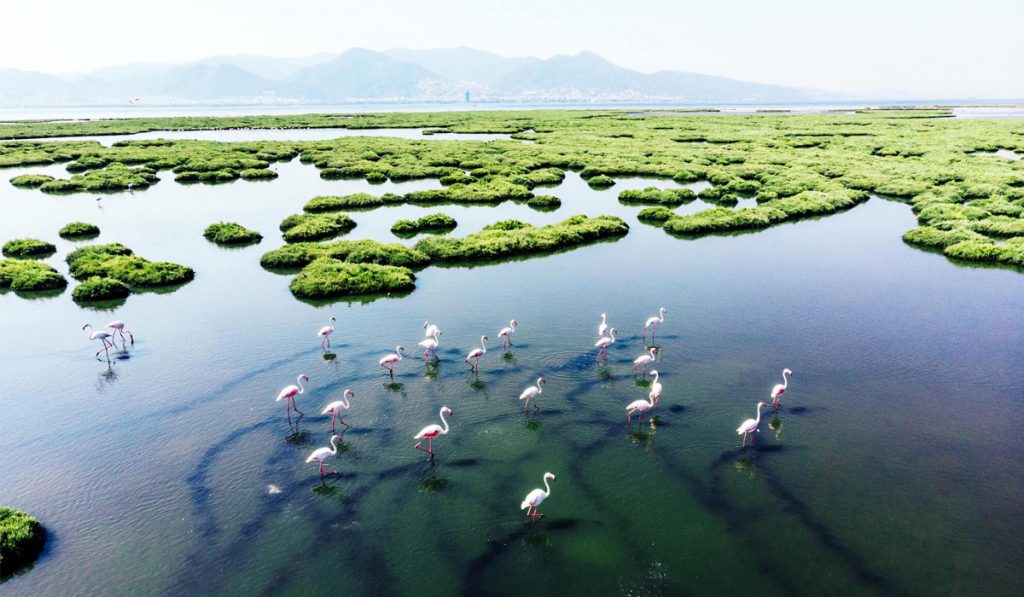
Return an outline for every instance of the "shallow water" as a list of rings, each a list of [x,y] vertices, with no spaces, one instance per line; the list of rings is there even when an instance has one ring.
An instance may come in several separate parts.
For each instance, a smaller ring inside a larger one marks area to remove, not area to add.
[[[152,131],[130,134],[91,136],[74,136],[18,139],[14,141],[96,141],[105,146],[111,146],[116,143],[125,141],[155,139],[236,142],[267,141],[314,141],[356,136],[374,136],[426,140],[432,139],[443,140],[473,140],[480,141],[511,140],[511,134],[491,133],[434,133],[427,135],[423,134],[424,128],[398,128],[352,129],[336,128],[254,129],[179,130],[163,131]]]
[[[442,210],[458,219],[457,237],[510,216],[541,225],[578,213],[623,215],[632,227],[627,237],[550,256],[481,267],[427,267],[408,296],[314,306],[292,298],[286,277],[259,268],[259,255],[282,244],[276,225],[314,195],[438,188],[437,180],[372,186],[363,181],[326,181],[297,161],[279,165],[277,181],[183,186],[170,179],[135,194],[53,196],[0,184],[0,240],[27,235],[54,241],[60,252],[46,261],[66,273],[61,257],[77,244],[58,239],[56,229],[74,219],[99,224],[99,242],[123,242],[144,257],[193,265],[197,279],[173,292],[136,294],[111,312],[79,308],[64,294],[27,300],[11,292],[0,293],[0,326],[9,340],[0,368],[0,502],[38,515],[52,535],[35,568],[4,582],[3,595],[184,593],[322,593],[334,590],[350,595],[555,592],[735,594],[755,586],[764,594],[820,593],[1011,594],[1022,582],[1024,490],[1018,429],[1024,417],[1024,278],[1015,271],[961,267],[903,244],[899,236],[916,223],[907,205],[875,199],[846,212],[748,234],[680,240],[635,220],[641,207],[620,205],[618,191],[675,182],[624,178],[613,188],[595,192],[573,173],[559,187],[537,190],[562,197],[562,209],[544,214],[510,202],[494,207],[398,207],[351,213],[359,226],[345,237],[396,240],[388,231],[394,220]],[[624,405],[647,394],[631,375],[630,362],[644,350],[640,325],[662,305],[669,309],[657,337],[663,390],[656,427],[625,424]],[[314,413],[348,387],[355,390],[343,452],[327,464],[343,474],[321,481],[305,455],[329,442],[329,420]],[[440,364],[404,359],[392,382],[375,361],[401,342],[414,354],[426,318],[443,328]],[[754,448],[741,449],[735,429],[769,393],[784,366],[795,370],[777,418],[766,412]],[[79,328],[124,319],[138,341],[108,368]],[[204,226],[225,218],[263,232],[261,245],[225,250],[202,239]],[[413,433],[436,420],[441,405],[452,406],[451,433],[437,441],[433,464],[413,449]],[[548,470],[558,474],[541,523],[527,524],[518,504]],[[295,428],[273,396],[301,372],[312,378],[298,404],[306,413]],[[595,364],[593,346],[601,311],[622,331],[606,365]],[[547,378],[539,411],[526,415],[516,397],[539,374]],[[315,333],[332,313],[339,319],[331,356],[322,354]],[[462,360],[484,333],[493,339],[477,376]],[[513,317],[520,323],[512,352],[503,355],[496,334]],[[28,172],[64,173],[57,167],[0,170],[4,179]]]

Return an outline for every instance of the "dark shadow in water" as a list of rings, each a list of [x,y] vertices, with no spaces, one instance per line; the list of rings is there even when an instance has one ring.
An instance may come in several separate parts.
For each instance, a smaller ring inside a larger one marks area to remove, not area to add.
[[[386,293],[368,294],[318,299],[302,298],[294,297],[300,302],[316,307],[328,306],[337,304],[354,305],[365,305],[381,299],[402,299],[412,294],[413,290],[407,291],[394,291]]]
[[[688,409],[684,405],[676,404],[672,404],[667,407],[667,410],[673,413],[683,413]]]

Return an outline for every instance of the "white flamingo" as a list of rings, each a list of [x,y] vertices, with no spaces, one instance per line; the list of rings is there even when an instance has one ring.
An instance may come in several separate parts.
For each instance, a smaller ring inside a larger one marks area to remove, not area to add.
[[[487,353],[485,343],[489,338],[486,336],[481,336],[481,348],[477,348],[470,351],[465,360],[466,363],[470,365],[472,371],[478,371],[479,359]],[[474,363],[470,363],[470,359],[474,359]]]
[[[616,328],[613,327],[608,330],[609,336],[600,338],[594,345],[595,347],[599,347],[599,351],[596,360],[600,360],[603,355],[607,362],[607,347],[615,342],[615,336],[617,332]]]
[[[667,308],[661,307],[659,310],[659,315],[651,317],[645,322],[643,332],[645,341],[648,328],[651,328],[652,342],[653,342],[656,331],[656,326],[664,322],[664,316],[667,312]]]
[[[324,471],[324,462],[327,458],[337,454],[337,447],[335,442],[342,439],[339,435],[332,435],[330,440],[331,448],[321,447],[313,451],[306,459],[306,464],[319,459],[319,472],[321,476],[333,474],[337,474],[337,471],[330,470]]]
[[[111,340],[113,345],[113,337],[115,333],[119,333],[122,340],[123,347],[126,347],[124,334],[126,333],[129,335],[132,345],[134,345],[134,339],[133,335],[129,330],[125,329],[124,321],[116,320],[108,323],[104,327],[112,330],[111,335]]]
[[[635,378],[637,368],[643,366],[643,376],[646,376],[648,365],[654,363],[655,359],[656,347],[650,347],[644,355],[642,355],[634,360],[633,369],[633,374]]]
[[[434,353],[439,346],[439,336],[441,335],[441,331],[435,326],[433,329],[432,337],[419,342],[418,345],[422,347],[424,351],[423,354],[424,359],[428,358],[433,351]]]
[[[551,489],[548,483],[548,479],[555,480],[556,476],[553,473],[545,472],[543,479],[546,489],[544,490],[537,488],[531,491],[524,499],[521,504],[521,509],[527,510],[527,516],[534,520],[544,516],[537,511],[542,502],[550,495]]]
[[[659,372],[656,370],[652,370],[651,373],[653,380],[651,387],[650,394],[654,399],[655,407],[658,404],[663,387],[659,380]]]
[[[435,335],[435,332],[440,333],[438,326],[429,322],[430,321],[425,321],[423,326],[425,331],[424,335],[427,339]]]
[[[498,335],[503,338],[503,348],[511,348],[512,344],[511,337],[515,332],[518,324],[517,320],[513,319],[510,322],[508,327],[502,328]]]
[[[350,389],[346,389],[341,400],[335,401],[328,404],[321,413],[322,415],[331,414],[332,430],[332,434],[335,430],[335,418],[342,423],[346,428],[350,427],[342,418],[343,413],[347,411],[350,407],[349,399],[354,398],[354,392]]]
[[[767,403],[763,402],[758,402],[756,406],[757,408],[757,419],[746,419],[737,429],[737,434],[743,435],[743,447],[745,447],[749,434],[758,431],[758,427],[761,417],[761,408],[767,406]]]
[[[106,357],[109,363],[109,347],[115,347],[112,338],[112,334],[105,331],[97,330],[90,333],[88,331],[87,333],[90,340],[100,340],[102,344],[102,348],[96,352],[95,356],[98,357],[99,353],[102,351],[106,353]],[[82,328],[84,331],[92,328],[91,324],[85,324]]]
[[[786,367],[782,372],[783,380],[783,384],[776,384],[771,391],[772,405],[777,410],[781,405],[780,397],[784,394],[788,386],[788,380],[787,375],[792,375],[792,371]]]
[[[609,327],[606,321],[606,313],[601,313],[601,323],[599,326],[598,331],[599,337],[603,337],[607,334]]]
[[[309,378],[304,374],[300,374],[297,378],[297,385],[291,385],[287,386],[280,391],[275,401],[286,400],[286,414],[290,420],[290,411],[292,408],[301,415],[305,414],[297,408],[297,404],[295,399],[297,395],[304,393],[303,381],[309,381]]]
[[[330,316],[329,325],[323,327],[317,332],[317,336],[322,338],[322,349],[330,346],[330,337],[334,332],[336,328],[335,327],[336,317]]]
[[[637,400],[627,405],[625,409],[627,413],[627,424],[631,424],[631,418],[632,414],[639,414],[640,423],[642,424],[642,418],[644,413],[654,409],[656,402],[653,392],[648,394],[648,400]]]
[[[542,392],[541,384],[546,383],[546,380],[542,377],[538,377],[534,385],[527,387],[520,395],[519,400],[525,400],[524,409],[528,409],[530,401],[534,400],[534,406],[538,408],[536,401],[536,399]]]
[[[425,427],[418,433],[413,438],[422,440],[413,447],[418,450],[427,452],[432,458],[434,454],[432,450],[432,440],[436,437],[449,433],[449,427],[448,423],[444,417],[445,414],[452,414],[453,410],[444,405],[439,412],[439,416],[444,425],[443,429],[440,425],[435,424],[429,425]],[[428,450],[424,450],[420,447],[424,438],[429,440]]]
[[[402,360],[404,351],[404,347],[400,345],[396,347],[396,352],[387,354],[379,360],[379,365],[388,370],[392,378],[394,375],[394,364]]]

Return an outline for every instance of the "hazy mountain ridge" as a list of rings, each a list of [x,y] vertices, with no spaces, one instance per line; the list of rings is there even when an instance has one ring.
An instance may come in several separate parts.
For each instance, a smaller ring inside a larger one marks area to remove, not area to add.
[[[0,105],[85,105],[126,103],[137,98],[147,104],[232,103],[341,103],[361,101],[414,101],[440,102],[461,101],[468,91],[474,101],[613,101],[668,100],[695,102],[764,102],[821,100],[823,94],[795,88],[742,81],[709,75],[669,71],[647,74],[617,66],[594,53],[582,52],[573,56],[561,55],[546,59],[529,57],[511,58],[469,48],[415,50],[399,48],[383,52],[354,48],[337,55],[323,54],[300,58],[281,58],[249,55],[215,56],[182,65],[140,64],[104,68],[76,78],[0,68]]]

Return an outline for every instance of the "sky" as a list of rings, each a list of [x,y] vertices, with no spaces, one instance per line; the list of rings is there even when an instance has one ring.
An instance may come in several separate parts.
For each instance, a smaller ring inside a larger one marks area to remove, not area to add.
[[[87,72],[101,67],[140,62],[186,62],[214,55],[255,54],[289,57],[361,47],[378,50],[400,47],[421,48],[467,46],[508,56],[549,56],[590,50],[621,66],[646,72],[677,70],[860,95],[894,91],[919,97],[950,98],[1024,98],[1024,0],[865,0],[834,2],[827,0],[693,0],[616,2],[605,0],[398,0],[268,1],[177,0],[173,3],[113,0],[4,0],[0,6],[6,25],[0,39],[0,67],[54,73]]]

